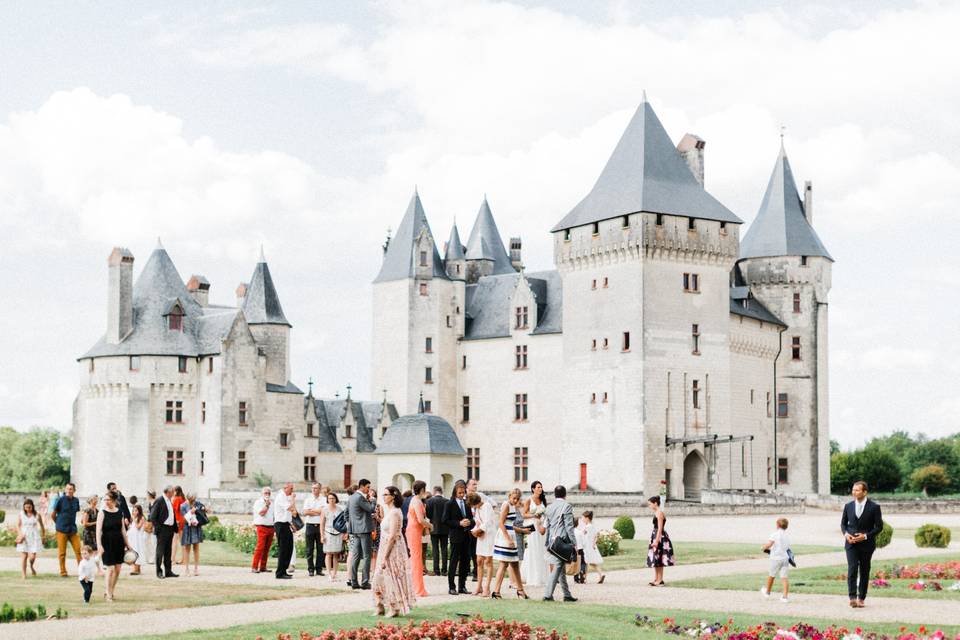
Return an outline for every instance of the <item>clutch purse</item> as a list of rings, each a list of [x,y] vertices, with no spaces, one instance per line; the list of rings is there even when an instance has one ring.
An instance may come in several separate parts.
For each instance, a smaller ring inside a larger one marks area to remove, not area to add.
[[[130,565],[134,564],[137,560],[139,556],[135,550],[129,549],[124,553],[123,560],[124,563]]]

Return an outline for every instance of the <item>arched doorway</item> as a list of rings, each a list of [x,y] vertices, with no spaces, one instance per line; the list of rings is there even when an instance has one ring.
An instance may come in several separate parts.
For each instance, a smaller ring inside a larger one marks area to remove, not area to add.
[[[453,489],[454,479],[452,474],[442,474],[442,485],[443,495],[447,496],[451,495]]]
[[[393,485],[397,487],[402,492],[412,488],[413,483],[415,479],[412,474],[402,473],[398,473],[393,476]]]
[[[699,451],[691,451],[684,460],[684,474],[683,478],[684,488],[684,496],[685,500],[699,501],[701,496],[701,491],[704,487],[706,476],[706,465],[702,455]]]

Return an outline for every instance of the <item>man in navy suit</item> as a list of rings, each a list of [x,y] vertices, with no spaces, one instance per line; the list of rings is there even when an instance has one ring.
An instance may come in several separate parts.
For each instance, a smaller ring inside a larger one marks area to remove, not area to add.
[[[880,506],[867,498],[868,488],[867,483],[861,480],[854,483],[852,491],[853,500],[844,506],[841,521],[841,530],[845,538],[845,548],[848,564],[848,592],[851,608],[863,608],[869,583],[871,558],[876,548],[876,537],[883,529],[882,516]]]

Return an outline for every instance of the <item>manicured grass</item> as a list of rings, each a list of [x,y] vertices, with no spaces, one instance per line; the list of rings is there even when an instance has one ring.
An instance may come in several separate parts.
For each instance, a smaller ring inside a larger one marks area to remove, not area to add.
[[[844,564],[824,567],[802,569],[795,569],[790,572],[790,592],[797,593],[844,595],[848,592],[846,581],[837,577],[846,574],[847,568]],[[733,575],[699,578],[672,582],[673,586],[707,589],[755,591],[765,582],[766,574]],[[888,588],[869,588],[869,597],[890,597],[915,598],[960,601],[960,592],[952,591],[915,591],[908,588],[915,580],[891,580]],[[954,553],[910,558],[880,559],[875,557],[871,568],[874,575],[878,571],[885,570],[892,565],[908,565],[959,560],[960,556]],[[954,580],[945,580],[940,582],[944,588],[953,584]],[[779,592],[781,582],[777,579],[774,585],[774,593]],[[802,563],[802,557],[798,557],[798,563]]]
[[[335,590],[310,590],[306,593],[302,588],[276,586],[272,580],[262,586],[212,583],[182,576],[176,579],[158,580],[151,574],[145,573],[139,576],[120,575],[114,603],[107,603],[103,596],[105,578],[97,577],[90,604],[83,603],[82,589],[75,574],[63,579],[59,575],[43,574],[24,580],[15,572],[0,572],[0,602],[7,602],[18,608],[28,605],[43,604],[50,614],[60,607],[67,610],[69,617],[79,617],[185,607],[197,607],[227,603],[239,603],[341,593]]]
[[[529,624],[568,633],[571,639],[579,637],[591,640],[615,640],[628,639],[645,640],[664,639],[665,634],[637,628],[633,622],[637,614],[658,618],[674,618],[679,624],[697,620],[724,621],[727,616],[716,612],[673,610],[658,610],[621,606],[549,603],[529,601],[504,600],[499,602],[472,599],[468,601],[417,608],[409,616],[395,620],[397,624],[427,620],[458,619],[459,614],[478,615],[487,618],[525,621]],[[326,630],[335,630],[375,626],[377,620],[372,618],[369,611],[347,614],[305,616],[279,622],[237,626],[223,629],[156,636],[147,636],[152,640],[189,638],[193,640],[253,640],[258,636],[275,639],[279,633],[290,633],[295,639],[301,630],[317,635]],[[848,625],[845,621],[806,618],[802,620],[785,614],[775,621],[787,627],[801,621],[822,628],[831,625]],[[736,626],[755,625],[770,621],[770,615],[735,614],[734,619]],[[868,631],[891,634],[897,634],[901,625],[888,623],[869,626]],[[942,627],[949,638],[960,632],[960,627]],[[126,640],[142,640],[145,635],[139,634]]]
[[[760,557],[760,543],[681,542],[674,541],[677,564],[684,565],[717,562]],[[620,541],[620,554],[604,558],[604,571],[645,568],[649,541],[642,539]],[[805,554],[824,553],[838,551],[839,547],[811,545],[797,545],[794,549],[797,554]]]

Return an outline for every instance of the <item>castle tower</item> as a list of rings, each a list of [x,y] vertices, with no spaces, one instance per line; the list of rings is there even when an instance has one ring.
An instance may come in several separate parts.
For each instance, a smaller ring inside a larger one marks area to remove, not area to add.
[[[485,196],[473,226],[466,248],[467,284],[473,284],[482,276],[516,273],[510,256],[505,247]]]
[[[450,238],[446,244],[444,262],[446,272],[449,278],[453,280],[465,280],[466,274],[465,248],[462,244],[455,221],[451,230]]]
[[[655,494],[662,479],[671,482],[671,495],[692,497],[710,483],[716,454],[704,443],[713,434],[729,433],[729,350],[727,343],[729,319],[729,271],[737,256],[737,231],[740,219],[706,192],[644,97],[591,191],[553,229],[555,262],[563,280],[563,364],[565,379],[561,457],[563,483],[605,487]]]
[[[285,386],[290,379],[289,336],[291,326],[285,317],[265,258],[261,249],[261,254],[243,298],[242,309],[248,325],[258,346],[266,357],[266,370],[265,379],[268,384]]]
[[[456,371],[457,341],[463,334],[464,283],[449,276],[440,257],[418,193],[415,192],[384,256],[381,269],[373,283],[373,304],[374,314],[371,388],[374,395],[386,392],[393,399],[400,414],[413,413],[421,391],[429,412],[454,420],[456,405]]]
[[[776,422],[775,476],[778,489],[794,493],[829,493],[829,428],[827,362],[828,296],[831,286],[832,258],[814,230],[807,209],[798,192],[787,154],[782,145],[758,213],[742,241],[738,266],[741,275],[755,297],[789,327],[782,335],[782,348],[776,363],[776,389],[770,401]],[[812,204],[812,187],[808,182],[805,195],[808,206]]]

